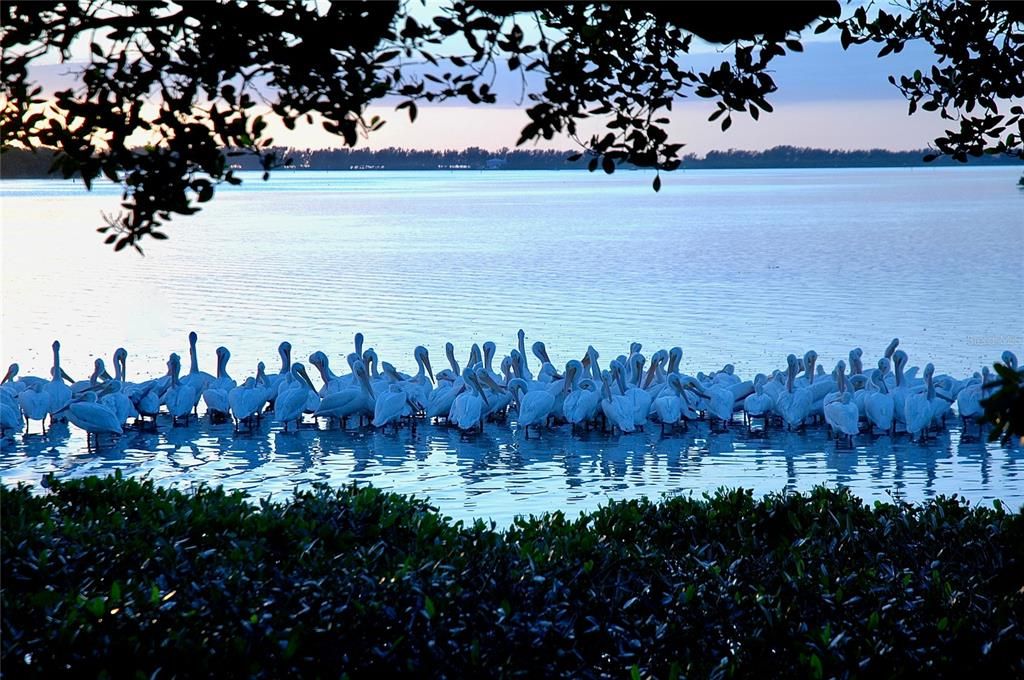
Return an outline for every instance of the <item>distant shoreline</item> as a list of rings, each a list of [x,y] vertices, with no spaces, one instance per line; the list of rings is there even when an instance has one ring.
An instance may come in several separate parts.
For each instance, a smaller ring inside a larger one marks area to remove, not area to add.
[[[501,149],[496,151],[473,148],[462,150],[425,151],[391,148],[376,150],[350,149],[310,149],[275,149],[281,157],[292,159],[294,164],[282,170],[353,171],[401,171],[586,170],[589,158],[585,156],[574,162],[566,160],[573,152],[569,151]],[[927,164],[922,159],[931,150],[895,151],[881,149],[859,150],[834,150],[781,146],[761,151],[730,150],[709,152],[703,157],[692,155],[684,157],[680,170],[715,169],[731,170],[746,169],[798,169],[928,167],[1024,166],[1019,159],[1009,157],[981,156],[964,165],[944,157]],[[61,175],[48,173],[52,163],[52,150],[29,151],[11,148],[0,155],[0,179],[62,179]],[[262,171],[256,157],[235,157],[235,169],[241,171]],[[636,169],[629,164],[618,169]]]

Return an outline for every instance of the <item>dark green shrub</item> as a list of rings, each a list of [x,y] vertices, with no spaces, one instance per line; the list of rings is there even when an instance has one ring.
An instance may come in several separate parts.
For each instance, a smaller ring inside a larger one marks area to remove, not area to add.
[[[210,676],[305,677],[373,676],[393,672],[430,676],[614,677],[947,676],[971,672],[1001,677],[1024,675],[1022,618],[1024,574],[1024,528],[1020,514],[969,505],[955,497],[922,504],[865,504],[847,491],[818,488],[806,495],[778,494],[756,500],[750,491],[721,491],[701,499],[614,502],[572,521],[560,513],[518,519],[503,532],[488,524],[451,522],[424,502],[367,487],[302,491],[286,503],[252,502],[240,494],[202,487],[188,494],[116,477],[50,483],[50,494],[36,497],[23,487],[0,490],[2,521],[2,666],[8,675]]]

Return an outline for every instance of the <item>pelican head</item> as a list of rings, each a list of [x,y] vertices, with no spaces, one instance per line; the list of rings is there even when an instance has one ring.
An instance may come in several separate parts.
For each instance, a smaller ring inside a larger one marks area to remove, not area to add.
[[[363,351],[364,337],[361,332],[357,332],[354,336],[355,353],[362,355]]]
[[[583,373],[583,362],[574,359],[567,362],[565,369],[565,378],[567,384],[574,381],[576,376]]]
[[[541,341],[536,341],[531,348],[534,354],[540,360],[542,364],[547,363],[551,363],[547,353],[545,344]]]
[[[676,346],[669,349],[669,362],[668,371],[673,373],[677,371],[680,364],[683,352],[681,348]]]
[[[814,375],[815,366],[818,356],[814,350],[810,350],[804,354],[804,363],[806,372],[809,376]]]
[[[327,362],[327,357],[325,353],[321,351],[316,351],[310,355],[308,360],[310,364],[316,366],[322,373],[326,360]]]
[[[451,366],[451,371],[457,376],[461,375],[459,365],[455,358],[454,351],[454,347],[451,342],[447,342],[445,346],[445,352]]]
[[[899,344],[899,338],[893,338],[885,351],[885,358],[891,359]]]
[[[390,379],[395,382],[398,382],[402,380],[400,376],[395,368],[390,362],[385,361],[381,363],[381,368],[384,374]]]
[[[485,405],[490,408],[489,401],[481,385],[477,375],[477,370],[473,368],[467,368],[464,378],[467,382],[472,384],[476,391],[476,392],[481,398]]]
[[[292,375],[306,384],[310,390],[316,391],[303,364],[299,362],[297,362],[292,365],[291,370]]]
[[[6,383],[15,379],[19,371],[19,365],[16,363],[11,363],[9,367],[2,380],[0,380],[0,384]]]
[[[280,343],[278,351],[281,357],[282,365],[280,373],[284,374],[290,372],[291,360],[291,353],[292,347],[290,343],[286,341]]]
[[[1017,372],[1018,365],[1018,361],[1016,355],[1011,351],[1008,350],[1003,352],[1001,356],[1002,362],[1012,370]]]
[[[361,362],[362,360],[360,356],[353,352],[354,353],[349,353],[346,357],[346,361],[348,364],[350,369],[354,374],[354,366],[356,362]]]
[[[180,356],[172,352],[167,363],[169,375],[170,375],[172,383],[177,383],[180,372],[181,364]]]
[[[419,345],[414,350],[414,356],[419,364],[420,361],[430,377],[431,382],[435,382],[434,376],[429,357],[429,353],[426,347]]]
[[[528,386],[526,381],[520,378],[515,378],[510,380],[507,387],[521,404],[522,394],[528,392]],[[520,390],[517,394],[516,390]]]

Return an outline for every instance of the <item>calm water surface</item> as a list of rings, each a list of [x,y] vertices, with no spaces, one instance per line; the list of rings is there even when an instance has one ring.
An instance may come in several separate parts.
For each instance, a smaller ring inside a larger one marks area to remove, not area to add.
[[[19,361],[23,375],[47,375],[52,340],[62,340],[62,365],[75,379],[87,376],[94,358],[126,346],[130,380],[161,374],[169,352],[186,353],[188,330],[198,331],[201,368],[213,372],[216,346],[231,348],[230,374],[241,381],[262,358],[274,371],[277,343],[289,339],[299,361],[322,349],[338,371],[358,329],[384,360],[410,371],[414,345],[428,347],[436,370],[444,366],[443,345],[452,340],[464,365],[470,344],[493,339],[506,354],[521,326],[531,341],[544,340],[555,364],[563,365],[593,343],[606,361],[640,340],[648,357],[658,347],[682,346],[684,372],[710,371],[729,361],[743,376],[784,366],[785,354],[815,349],[828,370],[854,346],[862,347],[869,367],[895,335],[915,366],[933,361],[937,372],[965,376],[996,360],[1005,348],[1024,355],[1024,273],[1020,256],[1024,233],[1024,192],[1016,188],[1017,168],[693,171],[669,175],[660,194],[652,193],[649,173],[625,172],[608,177],[579,172],[285,173],[225,190],[197,216],[169,224],[170,241],[148,243],[146,258],[109,252],[93,230],[118,203],[118,188],[104,185],[87,195],[78,183],[12,180],[2,184],[2,361]],[[397,433],[284,432],[266,422],[257,435],[239,435],[205,422],[198,426],[124,435],[114,446],[89,454],[77,428],[4,441],[0,469],[4,482],[37,481],[46,470],[69,476],[119,469],[172,484],[219,483],[260,494],[284,492],[316,480],[369,483],[430,498],[454,517],[488,516],[503,521],[519,513],[594,507],[607,498],[698,492],[737,484],[763,491],[845,483],[869,499],[895,492],[913,500],[956,491],[974,500],[1024,501],[1020,451],[964,440],[956,427],[924,447],[899,438],[859,439],[854,450],[837,450],[819,433],[751,438],[741,433],[714,436],[699,426],[686,435],[571,436],[559,430],[527,442],[507,424],[489,425],[485,434],[466,437],[433,425]]]

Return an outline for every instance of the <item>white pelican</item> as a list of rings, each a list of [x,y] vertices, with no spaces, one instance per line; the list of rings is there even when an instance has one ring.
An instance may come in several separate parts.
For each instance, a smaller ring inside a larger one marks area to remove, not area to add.
[[[371,416],[375,413],[376,396],[369,380],[365,365],[362,360],[357,360],[353,366],[357,384],[330,394],[322,400],[319,407],[314,413],[314,417],[339,418],[343,423],[351,416],[359,416],[361,420],[364,415]]]
[[[483,371],[496,383],[503,382],[501,377],[493,370],[493,362],[496,352],[496,344],[492,341],[486,341],[483,345],[483,350],[484,366]]]
[[[85,393],[83,400],[70,403],[68,410],[68,418],[74,424],[87,432],[87,447],[89,435],[94,435],[97,448],[99,447],[99,434],[121,434],[123,430],[114,411],[97,401],[97,395],[93,390]]]
[[[297,430],[301,422],[302,414],[306,408],[310,394],[316,396],[316,392],[302,363],[297,362],[292,365],[291,371],[292,379],[283,390],[278,392],[275,402],[274,415],[276,420],[283,423],[285,432],[288,432],[288,422],[294,420]]]
[[[933,378],[933,382],[936,392],[936,397],[933,403],[931,425],[938,428],[944,426],[946,417],[955,401],[954,380],[949,376],[944,376],[940,379]]]
[[[616,425],[623,434],[635,432],[635,428],[631,402],[624,395],[613,394],[609,385],[610,373],[606,371],[602,373],[603,397],[600,404],[607,423],[611,423],[613,432]],[[617,360],[612,364],[618,364]]]
[[[555,396],[545,389],[530,389],[524,379],[516,378],[509,382],[508,388],[516,397],[518,408],[517,423],[524,428],[525,438],[529,439],[529,428],[532,424],[535,427],[543,425],[552,414],[555,407]]]
[[[156,427],[156,418],[159,413],[162,401],[161,396],[162,389],[158,381],[154,380],[136,387],[133,399],[133,404],[139,415],[137,422],[144,430],[146,418],[149,418],[155,430]]]
[[[271,388],[271,392],[269,400],[272,407],[281,383],[285,381],[290,381],[292,375],[291,370],[291,355],[292,347],[289,341],[282,341],[279,345],[278,352],[281,359],[281,368],[277,374],[266,375],[267,385]]]
[[[394,382],[389,385],[387,390],[378,395],[375,405],[372,423],[374,427],[380,428],[393,423],[397,432],[402,417],[412,416],[417,407],[413,402],[409,394],[405,391],[400,383]]]
[[[519,329],[517,333],[518,345],[518,357],[520,377],[529,382],[533,380],[533,375],[528,366],[525,348],[525,333],[523,329]]]
[[[982,426],[980,419],[984,412],[981,402],[985,395],[984,384],[989,381],[988,367],[984,366],[981,380],[971,382],[960,391],[956,399],[958,413],[963,423],[963,428],[966,433],[968,418],[979,424],[979,437]]]
[[[852,437],[859,432],[859,412],[856,405],[852,400],[850,393],[843,391],[840,397],[824,405],[824,418],[835,433],[837,438],[842,434],[847,436],[849,444],[852,448]]]
[[[893,338],[890,343],[887,347],[884,353],[884,358],[889,360],[893,360],[893,356],[899,344],[899,338]]]
[[[906,429],[912,440],[916,434],[920,433],[919,440],[923,442],[927,439],[928,428],[932,418],[933,404],[936,397],[933,382],[934,366],[929,362],[924,369],[924,378],[927,390],[923,393],[917,391],[907,396],[905,404],[905,415]]]
[[[426,411],[433,388],[434,378],[428,351],[424,346],[418,346],[413,350],[418,369],[416,375],[407,381],[406,391],[409,395],[416,411]]]
[[[885,432],[891,432],[894,424],[894,397],[888,392],[888,387],[880,370],[874,369],[871,375],[871,384],[878,390],[869,392],[864,399],[865,414],[869,423],[870,430],[877,428]]]
[[[445,353],[450,363],[452,373],[457,377],[461,376],[461,372],[460,367],[455,357],[453,344],[450,342],[446,342],[445,349]]]
[[[230,412],[234,418],[236,432],[240,422],[245,422],[251,430],[253,425],[253,420],[267,402],[265,389],[257,385],[256,378],[249,376],[242,385],[236,387],[229,391],[228,398]]]
[[[806,352],[804,358],[806,369],[805,374],[807,381],[806,386],[811,390],[812,400],[810,415],[816,418],[823,415],[824,397],[834,390],[835,384],[831,377],[825,375],[823,367],[817,365],[818,354],[813,350]]]
[[[645,359],[642,354],[636,353],[628,360],[631,369],[628,374],[635,384],[629,385],[624,384],[626,379],[621,365],[617,365],[620,382],[620,388],[628,401],[633,418],[634,429],[643,430],[651,410],[652,395],[640,387]]]
[[[17,401],[21,412],[25,418],[26,434],[30,433],[30,420],[39,420],[41,424],[42,434],[46,434],[45,418],[49,413],[50,398],[44,391],[46,382],[33,384],[19,393],[17,397]]]
[[[895,424],[906,423],[905,404],[908,397],[912,392],[907,385],[904,374],[904,368],[907,362],[907,354],[901,350],[896,350],[893,354],[892,360],[894,364],[895,386],[892,392],[895,408],[894,412]]]
[[[1001,355],[1002,363],[1017,373],[1018,370],[1018,361],[1016,355],[1012,351],[1006,350]]]
[[[735,368],[733,364],[729,363],[724,365],[722,370],[714,373],[713,379],[713,383],[728,386],[740,383],[741,381],[739,377],[735,375]]]
[[[476,366],[482,362],[482,355],[480,347],[477,343],[473,343],[471,347],[469,356],[467,361],[466,366]]]
[[[123,427],[129,418],[137,418],[139,414],[134,404],[129,397],[123,390],[123,383],[116,378],[109,381],[102,386],[102,394],[100,398],[100,403],[113,411],[123,429]]]
[[[343,389],[344,385],[341,380],[341,376],[335,375],[331,370],[329,366],[329,360],[326,354],[321,351],[317,351],[309,356],[309,363],[317,368],[324,384],[320,389],[318,393],[321,398],[326,397],[329,393]]]
[[[836,389],[826,394],[823,400],[823,407],[834,401],[838,401],[846,390],[846,379],[845,375],[846,365],[844,361],[841,360],[837,362],[835,371]]]
[[[773,403],[772,412],[780,415],[775,410],[774,404],[778,401],[778,397],[786,388],[786,374],[776,369],[772,371],[772,376],[763,384],[763,393],[771,398]]]
[[[189,386],[193,389],[194,398],[193,411],[198,415],[197,409],[201,396],[204,391],[214,379],[214,376],[206,372],[199,370],[196,345],[197,345],[197,335],[195,331],[191,331],[189,337],[190,370],[188,374],[180,379],[182,384]]]
[[[102,376],[105,380],[110,380],[110,375],[106,372],[105,364],[102,358],[96,358],[94,362],[94,370],[89,379],[75,382],[70,386],[72,393],[72,398],[83,396],[86,390],[94,389]]]
[[[858,347],[849,352],[850,368],[850,372],[851,376],[856,375],[863,375],[863,360],[862,362],[863,350]]]
[[[425,412],[426,417],[434,419],[441,418],[447,419],[456,398],[465,388],[465,379],[460,375],[452,370],[445,369],[437,374],[437,385],[430,394]]]
[[[560,379],[547,353],[545,344],[541,341],[535,341],[531,347],[531,350],[538,359],[542,368],[538,374],[537,381],[548,382]],[[547,371],[543,370],[547,367]]]
[[[229,392],[237,386],[236,382],[227,372],[227,365],[230,358],[230,352],[225,346],[217,347],[217,377],[210,383],[202,395],[209,414],[214,422],[220,419],[225,419],[229,416],[230,408],[228,397]]]
[[[768,422],[771,414],[773,403],[773,399],[765,390],[765,386],[767,379],[764,374],[756,374],[754,381],[754,393],[744,398],[743,407],[747,420],[748,428],[752,426],[752,421],[757,418],[761,418],[764,423],[764,429],[768,429]]]
[[[10,364],[7,372],[2,380],[0,380],[0,387],[9,392],[12,397],[34,384],[38,384],[41,388],[48,381],[40,377],[33,376],[17,377],[19,372],[19,365],[15,363]]]
[[[448,417],[448,421],[453,423],[462,430],[470,430],[478,426],[483,433],[483,416],[485,405],[489,406],[486,395],[484,395],[477,380],[474,369],[467,367],[463,374],[464,381],[466,389],[459,393],[452,404]]]
[[[657,419],[662,426],[662,433],[665,434],[665,425],[675,427],[683,418],[683,410],[689,411],[689,406],[686,402],[686,396],[683,390],[683,378],[677,373],[669,374],[669,390],[662,390],[662,395],[655,398],[651,406]]]
[[[650,366],[642,382],[641,387],[651,395],[653,401],[663,394],[668,394],[673,390],[668,384],[668,378],[669,374],[665,370],[665,366],[669,360],[669,355],[667,351],[663,350],[657,350],[652,356]]]
[[[502,414],[512,401],[512,395],[511,391],[494,380],[486,371],[486,369],[478,369],[475,373],[478,382],[482,388],[490,389],[490,394],[483,415],[485,419]]]
[[[788,365],[786,390],[780,394],[776,403],[776,407],[787,426],[790,430],[802,426],[805,419],[809,416],[813,398],[812,390],[806,387],[794,388],[795,377],[797,369],[797,358],[791,353],[787,358]]]
[[[177,426],[179,418],[184,418],[186,427],[196,402],[195,388],[190,384],[186,384],[179,379],[181,365],[179,355],[172,353],[168,362],[168,366],[170,377],[170,382],[162,397],[172,417],[172,427]]]
[[[12,396],[6,391],[0,391],[0,437],[6,436],[7,434],[21,432],[25,424],[20,409]]]
[[[565,418],[571,425],[573,430],[580,424],[589,426],[589,422],[595,418],[600,402],[600,394],[596,389],[594,384],[591,380],[587,388],[581,387],[581,377],[584,371],[582,362],[578,360],[571,360],[566,364],[563,388],[563,396],[562,411]]]
[[[70,403],[72,393],[70,388],[64,384],[64,374],[61,369],[59,356],[60,346],[59,340],[52,343],[54,362],[51,372],[52,379],[42,387],[49,401],[48,410],[52,426],[55,416],[61,415]]]

